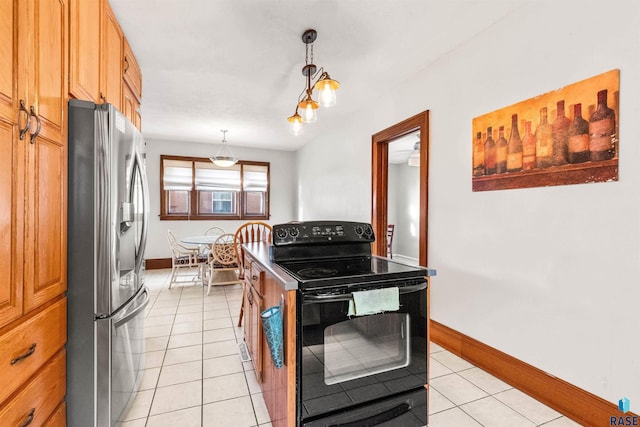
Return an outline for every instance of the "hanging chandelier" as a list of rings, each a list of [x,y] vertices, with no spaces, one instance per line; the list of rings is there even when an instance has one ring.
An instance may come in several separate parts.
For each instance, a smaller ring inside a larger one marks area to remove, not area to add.
[[[294,114],[287,119],[290,124],[290,133],[294,135],[299,135],[303,133],[303,124],[315,122],[317,118],[316,110],[320,107],[332,107],[336,102],[335,90],[339,88],[340,84],[336,81],[331,79],[328,73],[321,67],[319,70],[313,62],[313,43],[317,37],[317,32],[313,29],[308,29],[303,33],[302,38],[306,50],[305,65],[302,69],[302,73],[306,78],[306,83],[305,87],[298,97],[296,108]],[[313,89],[318,90],[318,101],[313,99]],[[298,113],[300,109],[302,114]]]
[[[413,151],[408,158],[408,166],[419,167],[420,165],[420,157],[421,159],[420,150],[420,135],[418,132],[417,137],[418,137],[418,141],[414,143]]]
[[[216,165],[220,167],[229,167],[235,164],[238,160],[233,154],[230,147],[227,143],[226,138],[226,134],[229,130],[220,130],[223,134],[223,138],[219,149],[217,153],[214,157],[210,157],[210,160]]]

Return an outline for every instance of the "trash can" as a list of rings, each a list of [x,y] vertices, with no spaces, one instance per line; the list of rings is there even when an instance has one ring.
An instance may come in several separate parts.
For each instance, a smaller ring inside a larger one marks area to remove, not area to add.
[[[261,317],[263,330],[275,367],[280,369],[283,365],[283,326],[281,306],[274,306],[265,310],[261,313]]]

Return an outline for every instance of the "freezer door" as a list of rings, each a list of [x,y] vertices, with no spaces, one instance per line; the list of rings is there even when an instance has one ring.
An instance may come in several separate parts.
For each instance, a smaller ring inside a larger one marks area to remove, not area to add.
[[[148,288],[144,287],[135,298],[116,315],[110,319],[98,320],[98,347],[104,349],[98,352],[98,361],[96,369],[97,389],[97,403],[96,423],[97,427],[106,427],[119,426],[126,418],[129,409],[135,397],[140,384],[144,367],[144,319],[145,311],[150,299]],[[111,343],[107,347],[106,342]]]

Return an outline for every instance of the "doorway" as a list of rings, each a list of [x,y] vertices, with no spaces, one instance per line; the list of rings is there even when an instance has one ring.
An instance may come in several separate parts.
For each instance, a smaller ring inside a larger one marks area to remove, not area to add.
[[[419,192],[419,213],[418,218],[419,230],[418,234],[419,248],[419,264],[427,267],[428,205],[428,174],[429,122],[428,111],[425,111],[372,135],[372,224],[377,239],[373,243],[372,250],[375,255],[387,256],[387,238],[389,187],[389,144],[399,138],[412,133],[419,133],[419,150],[420,154],[419,167],[420,175]]]

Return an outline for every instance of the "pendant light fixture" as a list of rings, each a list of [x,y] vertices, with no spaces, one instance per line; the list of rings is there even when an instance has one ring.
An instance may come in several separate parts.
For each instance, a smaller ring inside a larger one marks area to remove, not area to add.
[[[220,167],[229,167],[235,164],[238,160],[233,154],[226,140],[226,134],[229,130],[220,130],[223,134],[223,138],[219,149],[217,153],[214,157],[210,157],[210,160],[216,165]]]
[[[420,165],[420,135],[421,134],[417,133],[418,141],[414,143],[413,151],[410,155],[408,159],[408,166],[419,167]]]
[[[336,104],[336,99],[335,91],[340,87],[339,83],[331,78],[327,72],[322,68],[318,69],[313,62],[313,44],[317,37],[317,32],[313,29],[307,29],[302,36],[302,40],[305,45],[306,52],[305,65],[302,69],[302,73],[306,78],[306,83],[305,87],[299,96],[294,115],[290,116],[288,120],[290,124],[290,133],[294,135],[298,135],[303,134],[302,123],[314,123],[317,119],[317,114],[316,110],[320,107],[328,108]],[[319,90],[318,101],[313,99],[313,89]],[[298,113],[300,108],[301,114]]]

